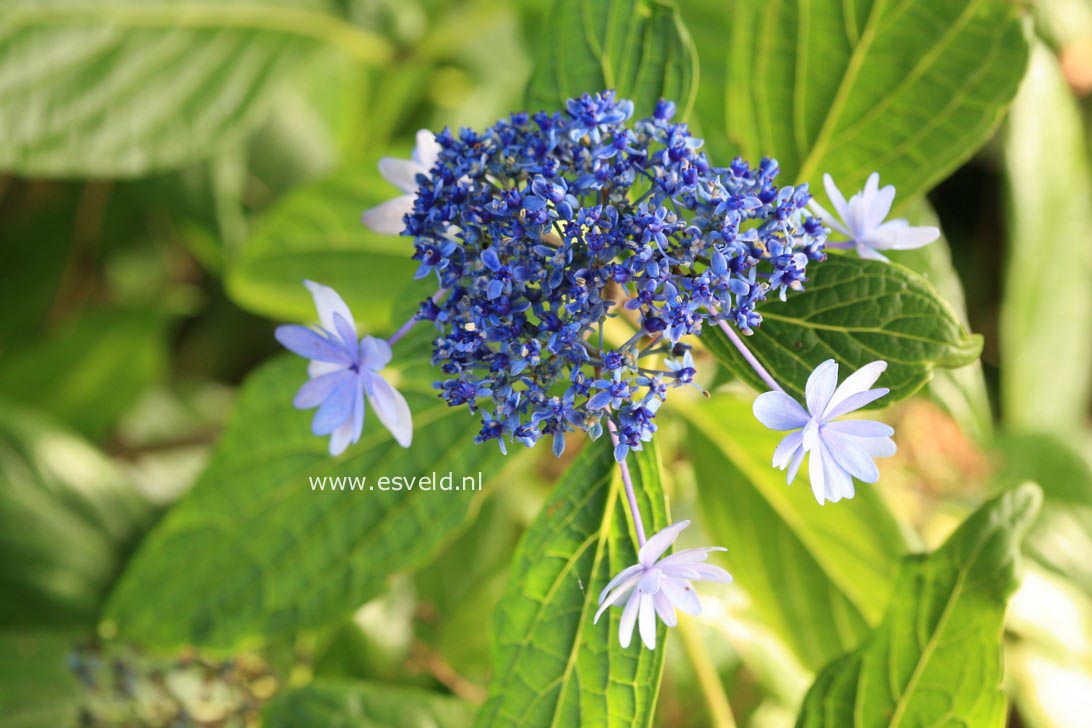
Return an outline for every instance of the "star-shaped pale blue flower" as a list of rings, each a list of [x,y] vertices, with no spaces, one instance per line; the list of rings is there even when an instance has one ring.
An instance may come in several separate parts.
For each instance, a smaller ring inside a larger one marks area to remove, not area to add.
[[[885,361],[876,361],[864,366],[838,385],[838,364],[833,360],[828,360],[818,366],[809,377],[805,389],[806,409],[786,393],[779,391],[766,392],[755,399],[753,410],[756,418],[771,430],[790,431],[776,448],[773,458],[773,466],[788,470],[787,482],[792,483],[806,454],[810,453],[809,474],[813,492],[819,503],[854,497],[853,477],[867,483],[875,483],[880,475],[872,458],[889,456],[895,453],[894,430],[884,423],[868,420],[834,421],[872,402],[888,393],[888,388],[869,389],[888,366]]]
[[[860,257],[884,261],[888,260],[881,250],[907,250],[921,247],[939,239],[940,229],[930,226],[910,226],[906,219],[885,220],[892,207],[896,192],[895,186],[879,187],[879,173],[873,173],[869,177],[863,190],[855,194],[847,201],[829,174],[824,174],[824,186],[838,217],[834,216],[812,199],[808,206],[818,215],[826,225],[845,236],[849,240],[843,245],[829,242],[827,247],[855,247]]]
[[[701,614],[701,604],[690,581],[702,580],[727,583],[733,579],[724,569],[705,563],[711,551],[725,551],[723,547],[707,547],[687,549],[660,559],[691,521],[685,520],[676,523],[651,536],[638,551],[638,563],[625,569],[614,577],[601,592],[597,611],[593,623],[610,607],[626,600],[619,625],[619,639],[622,647],[627,649],[631,642],[634,626],[638,624],[641,641],[650,649],[656,648],[656,615],[670,628],[677,624],[676,609],[691,615]]]
[[[312,432],[319,436],[330,435],[329,451],[331,455],[340,455],[350,444],[358,441],[363,430],[366,397],[382,423],[402,447],[408,447],[412,439],[412,415],[404,398],[379,374],[392,358],[391,348],[387,341],[370,336],[357,341],[354,318],[344,300],[331,288],[309,281],[304,281],[313,296],[321,325],[315,328],[293,325],[279,326],[275,333],[277,340],[292,352],[311,360],[308,370],[311,378],[298,391],[293,401],[294,406],[300,409],[318,408],[312,422]]]

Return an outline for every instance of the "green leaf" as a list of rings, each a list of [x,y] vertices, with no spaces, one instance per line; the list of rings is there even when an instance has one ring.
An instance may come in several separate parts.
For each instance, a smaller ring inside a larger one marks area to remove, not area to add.
[[[263,710],[263,724],[269,728],[295,728],[299,726],[325,726],[329,728],[462,728],[473,724],[474,706],[460,700],[420,689],[370,683],[321,680],[304,687],[288,690],[276,696]]]
[[[77,641],[87,638],[80,630],[65,631],[53,629],[38,631],[0,632],[0,704],[3,708],[5,728],[54,728],[78,725],[78,711],[83,692],[68,664],[68,657]]]
[[[1004,726],[1007,702],[1001,687],[1003,675],[1001,639],[1007,600],[1018,584],[1017,566],[1020,540],[1037,513],[1042,493],[1032,484],[1001,495],[982,506],[935,553],[907,557],[901,569],[893,598],[882,623],[859,649],[832,662],[819,675],[805,699],[797,725],[801,727],[867,725],[943,725]]]
[[[230,264],[227,277],[228,292],[241,307],[273,318],[304,321],[315,320],[314,304],[302,281],[309,278],[335,288],[344,297],[359,321],[370,327],[390,326],[392,301],[398,304],[418,265],[412,260],[413,246],[409,238],[373,233],[360,223],[361,212],[401,193],[378,175],[375,158],[290,193],[259,220],[240,254]],[[422,299],[435,290],[421,290]]]
[[[325,13],[322,0],[231,0],[214,3],[185,0],[13,0],[0,11],[0,139],[0,168],[34,176],[134,176],[208,156],[222,147],[236,142],[265,118],[279,80],[325,44],[333,44],[366,63],[384,60],[390,52],[386,41]]]
[[[32,411],[0,401],[0,552],[4,556],[0,570],[0,622],[6,625],[84,625],[92,623],[134,535],[147,525],[149,506],[108,459],[84,441]]]
[[[1007,427],[1065,432],[1086,422],[1092,388],[1092,277],[1092,174],[1079,105],[1051,53],[1044,48],[1037,48],[1030,71],[1013,108],[1005,141],[1006,174],[1009,196],[1007,208],[1008,258],[1000,320],[1002,416]]]
[[[975,361],[982,347],[981,336],[969,334],[953,310],[926,280],[899,265],[861,259],[848,255],[832,255],[827,261],[815,265],[805,291],[790,294],[786,302],[774,298],[759,307],[764,323],[744,342],[766,369],[794,396],[802,402],[805,382],[815,367],[833,357],[841,366],[841,378],[877,358],[887,361],[889,366],[878,383],[892,391],[874,406],[882,406],[909,396],[930,380],[934,367],[960,367]],[[715,357],[749,385],[762,392],[768,388],[719,329],[710,328],[702,338]]]
[[[636,562],[635,535],[607,437],[587,445],[560,480],[550,501],[523,537],[512,564],[509,584],[493,617],[494,675],[487,702],[478,717],[479,726],[552,726],[561,725],[650,726],[663,665],[665,627],[658,625],[658,649],[650,652],[636,637],[628,649],[621,648],[618,639],[620,609],[609,609],[596,625],[592,623],[599,593],[614,575]],[[666,506],[661,481],[659,456],[650,444],[643,451],[630,455],[629,462],[643,519],[649,534],[667,526]]]
[[[535,70],[527,89],[527,104],[530,111],[562,109],[569,98],[606,89],[615,89],[620,97],[634,100],[636,117],[649,116],[660,97],[676,101],[681,118],[686,118],[694,102],[698,59],[693,43],[674,3],[661,0],[557,0],[548,15],[543,39],[536,47]]]
[[[685,4],[684,13],[695,34],[703,69],[697,116],[713,158],[723,165],[736,153],[755,161],[764,154],[778,158],[786,180],[818,183],[823,172],[830,172],[843,191],[860,189],[869,174],[878,169],[884,182],[896,185],[904,202],[928,189],[970,157],[1000,120],[1023,75],[1028,52],[1020,18],[1021,6],[1002,0],[812,0],[805,2],[736,1],[729,16],[718,0],[694,0]]]
[[[694,464],[705,525],[716,544],[728,548],[723,557],[736,582],[752,598],[754,618],[776,631],[805,667],[815,670],[835,656],[855,647],[879,618],[893,585],[893,567],[906,549],[905,539],[874,486],[861,484],[853,501],[819,506],[810,490],[805,467],[791,486],[786,485],[784,473],[769,464],[782,434],[768,430],[754,419],[749,403],[729,395],[721,395],[677,409],[688,422],[688,455]]]
[[[484,489],[500,471],[501,455],[496,447],[473,445],[474,427],[467,427],[464,414],[439,400],[429,385],[417,379],[395,382],[414,412],[414,444],[402,449],[369,411],[362,440],[337,459],[327,455],[327,440],[310,434],[311,413],[293,409],[293,394],[306,379],[306,363],[287,355],[266,364],[250,376],[211,462],[192,490],[149,535],[112,594],[105,613],[122,635],[153,646],[174,647],[187,643],[227,648],[258,643],[269,637],[318,626],[347,615],[383,590],[388,575],[424,564],[467,519],[480,491],[379,491],[380,476],[418,477],[452,472],[455,481],[481,473]],[[360,490],[312,490],[310,477],[367,477]]]
[[[99,439],[106,434],[116,421],[163,372],[166,366],[165,318],[162,312],[151,309],[107,310],[85,313],[43,341],[22,350],[0,362],[0,395],[42,409],[91,439]]]

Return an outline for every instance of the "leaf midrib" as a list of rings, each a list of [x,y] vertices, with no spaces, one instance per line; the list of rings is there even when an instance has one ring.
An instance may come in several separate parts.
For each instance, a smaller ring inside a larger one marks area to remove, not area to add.
[[[956,582],[949,594],[937,625],[929,639],[902,694],[898,699],[891,718],[890,726],[894,728],[899,725],[909,705],[909,698],[914,692],[935,650],[963,588],[968,574],[993,534],[993,529],[981,537],[973,550],[958,571]]]

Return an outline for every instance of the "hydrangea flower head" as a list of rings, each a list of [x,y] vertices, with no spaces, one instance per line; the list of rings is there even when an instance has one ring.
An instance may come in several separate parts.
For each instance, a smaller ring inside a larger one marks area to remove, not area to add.
[[[677,624],[676,609],[691,615],[701,614],[701,604],[690,581],[703,580],[726,583],[731,582],[731,576],[721,568],[705,563],[710,552],[726,550],[721,547],[708,547],[688,549],[660,559],[673,544],[683,529],[691,523],[684,519],[652,535],[639,549],[638,563],[623,570],[606,585],[599,598],[599,607],[593,623],[610,607],[625,601],[619,628],[619,639],[622,647],[627,648],[631,642],[634,626],[638,625],[642,642],[650,649],[656,649],[656,616],[670,628]]]
[[[863,190],[855,194],[847,201],[829,174],[824,174],[824,186],[839,218],[832,215],[813,200],[809,205],[822,219],[824,223],[847,238],[847,246],[855,247],[860,257],[884,261],[889,260],[879,251],[890,250],[907,250],[924,246],[940,238],[939,228],[928,226],[912,226],[904,219],[885,220],[891,209],[896,193],[895,186],[879,187],[879,174],[874,172],[869,177]]]
[[[885,361],[876,361],[864,366],[838,385],[838,364],[828,359],[813,371],[806,384],[806,408],[784,392],[772,391],[760,395],[753,404],[754,414],[761,423],[773,430],[790,431],[777,446],[773,458],[773,466],[788,470],[787,483],[793,482],[806,454],[810,453],[809,472],[813,492],[820,505],[827,500],[834,502],[854,496],[853,477],[867,483],[875,483],[880,475],[872,458],[892,455],[896,450],[891,427],[881,422],[866,420],[835,421],[889,393],[887,388],[870,389],[887,366]]]
[[[633,104],[608,92],[573,99],[559,113],[514,114],[483,132],[443,130],[436,138],[441,150],[427,178],[421,176],[412,212],[406,216],[403,234],[413,238],[419,277],[434,276],[445,296],[424,302],[420,315],[438,327],[432,360],[447,378],[436,385],[449,405],[481,409],[482,427],[477,440],[519,441],[530,447],[545,435],[563,445],[563,434],[577,429],[599,437],[605,417],[617,426],[623,452],[641,447],[655,429],[654,416],[669,387],[689,381],[691,370],[649,370],[639,360],[668,353],[684,337],[700,334],[704,323],[725,320],[747,333],[762,322],[755,306],[769,294],[803,289],[808,261],[822,260],[826,228],[807,211],[808,187],[776,187],[777,162],[765,158],[755,168],[738,158],[727,167],[713,167],[684,123],[673,123],[674,105],[662,100],[650,117],[632,121]],[[601,335],[605,319],[626,312],[639,333],[623,345],[612,345]]]
[[[367,336],[358,341],[353,316],[342,298],[331,288],[309,281],[304,282],[312,294],[320,320],[320,326],[313,328],[295,325],[279,326],[275,333],[277,340],[289,350],[310,360],[308,370],[310,378],[298,391],[293,402],[298,409],[318,408],[312,422],[312,432],[319,436],[330,435],[329,452],[336,456],[361,437],[365,416],[365,398],[370,402],[379,419],[403,447],[408,447],[412,439],[412,415],[404,398],[379,374],[392,358],[391,348],[385,340]]]

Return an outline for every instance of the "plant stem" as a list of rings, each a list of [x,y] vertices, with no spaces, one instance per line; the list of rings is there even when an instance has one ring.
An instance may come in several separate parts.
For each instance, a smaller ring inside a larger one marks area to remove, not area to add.
[[[743,357],[765,383],[774,391],[784,392],[784,390],[748,349],[743,341],[732,327],[725,321],[721,320],[717,324],[726,335]]]
[[[387,343],[392,347],[406,335],[421,319],[415,313],[393,334],[388,338]],[[433,303],[438,303],[440,298],[447,293],[447,289],[441,288],[432,297]]]
[[[627,463],[623,460],[619,464],[630,510],[637,535],[639,546],[644,546],[646,538],[642,520],[637,503],[635,492]],[[617,447],[619,443],[615,424],[608,418],[607,425],[613,445]]]
[[[729,701],[712,660],[694,629],[689,619],[685,617],[678,622],[677,630],[682,640],[684,648],[693,668],[709,711],[710,724],[723,728],[737,728]]]

